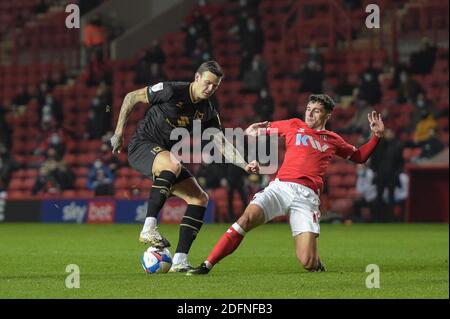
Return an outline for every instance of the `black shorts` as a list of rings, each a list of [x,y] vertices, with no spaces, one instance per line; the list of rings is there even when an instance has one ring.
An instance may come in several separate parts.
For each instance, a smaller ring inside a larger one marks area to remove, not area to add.
[[[163,151],[168,150],[161,146],[157,143],[151,141],[135,140],[131,140],[128,149],[128,160],[131,167],[140,172],[140,173],[153,180],[155,176],[153,176],[152,171],[153,162],[158,154]],[[189,172],[189,170],[182,165],[180,174],[177,179],[175,184],[194,176]]]

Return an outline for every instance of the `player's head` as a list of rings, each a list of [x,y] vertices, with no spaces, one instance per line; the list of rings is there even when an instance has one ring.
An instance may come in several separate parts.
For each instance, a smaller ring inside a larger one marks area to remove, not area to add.
[[[197,70],[195,74],[195,94],[198,98],[202,99],[206,99],[212,96],[219,86],[224,74],[222,69],[220,65],[215,61],[208,61],[201,64]]]
[[[310,95],[305,114],[305,121],[308,126],[313,129],[324,129],[326,123],[330,118],[335,104],[333,100],[328,95],[322,94],[318,94],[316,95]]]

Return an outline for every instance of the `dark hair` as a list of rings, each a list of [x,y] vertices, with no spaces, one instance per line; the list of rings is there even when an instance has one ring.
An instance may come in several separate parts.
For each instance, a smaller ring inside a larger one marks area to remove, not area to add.
[[[318,103],[322,104],[327,112],[331,113],[333,111],[335,104],[331,97],[325,94],[314,94],[309,96],[309,102]]]
[[[211,60],[212,61],[207,61],[201,64],[197,70],[197,74],[198,72],[200,75],[207,71],[208,71],[221,78],[224,76],[223,71],[220,65],[215,61]]]

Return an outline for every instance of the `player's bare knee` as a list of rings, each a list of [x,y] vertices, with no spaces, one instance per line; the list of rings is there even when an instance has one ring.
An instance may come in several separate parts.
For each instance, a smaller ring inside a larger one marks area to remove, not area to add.
[[[196,203],[196,205],[201,206],[207,207],[206,206],[208,205],[209,197],[207,193],[203,191],[202,191],[193,199]]]
[[[246,210],[243,215],[239,218],[238,223],[246,232],[264,223],[264,216],[261,216],[258,212],[250,210]]]
[[[244,212],[244,214],[238,219],[237,223],[246,231],[248,231],[250,228],[250,224],[251,218],[248,213]]]
[[[190,205],[194,205],[206,207],[208,205],[209,197],[207,193],[203,191],[202,191],[197,194],[198,195],[192,196],[188,196],[190,197],[185,198],[186,202]]]

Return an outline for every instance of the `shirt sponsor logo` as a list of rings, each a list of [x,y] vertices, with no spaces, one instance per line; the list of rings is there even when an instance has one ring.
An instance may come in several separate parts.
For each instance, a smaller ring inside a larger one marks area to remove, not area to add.
[[[295,145],[300,146],[312,147],[312,148],[317,150],[321,152],[324,152],[329,149],[329,145],[325,144],[322,145],[319,141],[312,139],[314,138],[309,135],[305,134],[297,134],[296,137],[296,141]]]

